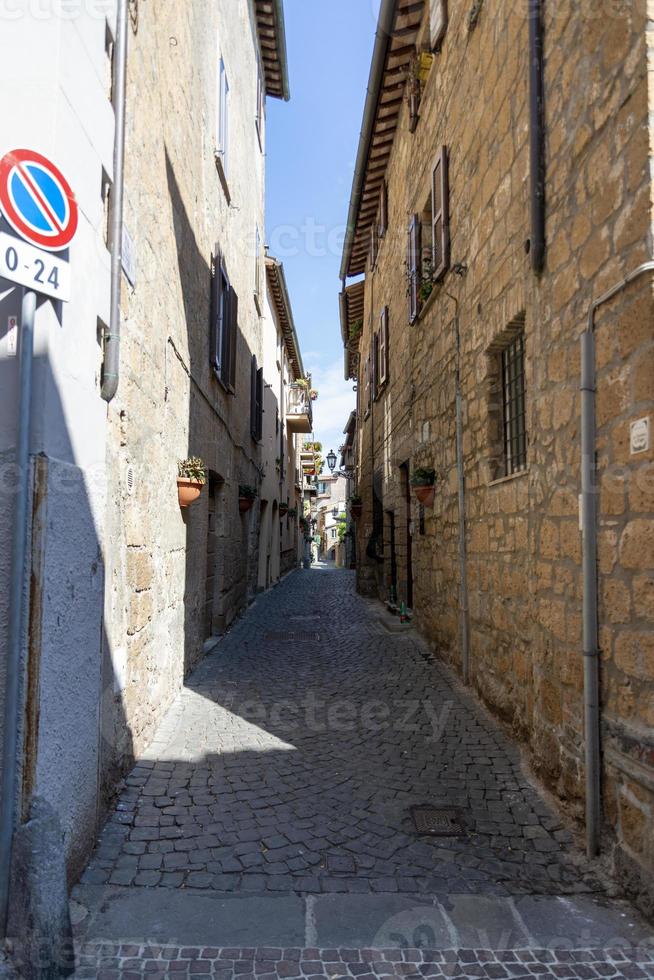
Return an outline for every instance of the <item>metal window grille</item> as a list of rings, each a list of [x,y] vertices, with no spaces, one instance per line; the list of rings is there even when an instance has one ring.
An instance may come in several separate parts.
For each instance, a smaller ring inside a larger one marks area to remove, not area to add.
[[[527,462],[527,446],[525,396],[524,351],[524,336],[521,332],[501,353],[503,400],[503,433],[505,472],[508,476],[525,469]]]

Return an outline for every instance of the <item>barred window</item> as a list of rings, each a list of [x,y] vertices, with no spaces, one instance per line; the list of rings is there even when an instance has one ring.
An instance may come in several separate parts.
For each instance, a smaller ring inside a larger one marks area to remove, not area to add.
[[[524,349],[524,335],[521,331],[501,352],[503,428],[504,469],[507,476],[525,469],[527,464],[527,448],[525,396]]]

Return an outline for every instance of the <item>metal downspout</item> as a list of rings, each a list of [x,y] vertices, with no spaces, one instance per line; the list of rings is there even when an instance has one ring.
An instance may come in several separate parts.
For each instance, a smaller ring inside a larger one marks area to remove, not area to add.
[[[4,715],[0,811],[0,932],[3,940],[6,936],[12,848],[15,822],[18,772],[18,740],[21,661],[21,654],[28,600],[27,596],[30,481],[30,446],[31,410],[36,294],[30,290],[23,294],[20,329],[18,428],[16,451],[16,465],[17,477],[11,563],[10,598]]]
[[[120,370],[120,342],[121,320],[120,305],[121,291],[124,178],[125,122],[128,22],[128,0],[118,0],[113,93],[112,100],[115,118],[115,127],[113,169],[113,183],[110,196],[109,245],[111,255],[110,290],[110,320],[109,329],[105,337],[105,354],[101,395],[106,402],[111,402],[118,389]]]
[[[601,805],[599,671],[598,580],[597,564],[598,560],[597,527],[598,517],[596,475],[596,372],[594,327],[596,311],[637,278],[647,272],[654,272],[654,262],[650,261],[642,264],[592,303],[589,311],[587,329],[581,334],[581,491],[582,556],[583,578],[583,633],[586,800],[586,845],[588,858],[599,854]]]
[[[531,236],[530,251],[532,269],[538,274],[543,270],[545,257],[545,162],[544,135],[544,55],[543,32],[543,0],[529,0],[529,67],[530,158]]]

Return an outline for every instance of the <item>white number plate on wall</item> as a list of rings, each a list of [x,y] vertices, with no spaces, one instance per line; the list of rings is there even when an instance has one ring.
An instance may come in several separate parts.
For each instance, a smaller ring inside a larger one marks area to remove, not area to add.
[[[47,252],[41,250],[19,239],[2,232],[0,236],[0,277],[27,287],[41,294],[63,301],[69,301],[71,279],[69,263]]]

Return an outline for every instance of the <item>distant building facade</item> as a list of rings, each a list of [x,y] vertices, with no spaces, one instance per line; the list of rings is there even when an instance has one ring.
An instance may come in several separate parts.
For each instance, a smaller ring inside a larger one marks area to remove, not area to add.
[[[477,6],[382,0],[373,76],[380,81],[368,93],[342,268],[341,321],[347,376],[357,380],[356,484],[365,509],[357,527],[359,590],[386,599],[392,590],[414,610],[417,623],[441,656],[460,670],[483,699],[528,743],[538,773],[579,816],[590,803],[585,797],[584,657],[581,646],[599,623],[602,846],[611,848],[624,881],[651,909],[654,866],[654,497],[651,490],[654,461],[654,353],[652,287],[652,244],[651,93],[648,89],[647,7],[642,0],[608,16],[546,4]],[[592,303],[614,286],[594,317],[596,376],[580,380],[580,334],[587,329]],[[593,553],[582,572],[582,547],[593,549],[592,502],[597,502],[599,604],[593,613]],[[434,503],[421,506],[410,485],[417,469],[434,470]],[[596,436],[586,426],[596,389]],[[580,534],[579,495],[585,485],[585,526]],[[538,59],[539,28],[544,38],[544,63]],[[582,455],[582,430],[591,448]]]

